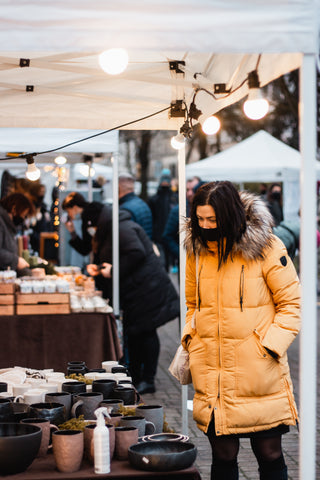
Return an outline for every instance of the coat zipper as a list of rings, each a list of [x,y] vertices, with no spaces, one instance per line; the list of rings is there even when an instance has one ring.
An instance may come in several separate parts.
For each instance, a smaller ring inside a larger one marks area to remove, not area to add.
[[[202,270],[203,264],[201,264],[200,269],[198,275],[198,311],[200,311],[201,300],[200,293],[200,275]]]
[[[243,311],[243,304],[244,286],[244,266],[243,264],[241,268],[240,279],[239,293],[240,297],[240,307],[242,313]]]

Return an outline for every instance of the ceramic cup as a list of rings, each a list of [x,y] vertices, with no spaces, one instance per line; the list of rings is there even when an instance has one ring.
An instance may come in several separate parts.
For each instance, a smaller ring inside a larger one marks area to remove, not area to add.
[[[120,421],[123,416],[122,414],[118,413],[111,413],[110,412],[109,417],[107,420],[108,424],[111,424],[115,426],[115,427],[120,426]]]
[[[21,419],[20,423],[34,425],[40,427],[42,431],[42,435],[40,447],[39,451],[37,455],[38,457],[42,457],[46,455],[48,451],[48,448],[52,446],[51,444],[50,446],[50,433],[59,429],[56,425],[50,424],[49,420],[44,419],[40,418],[26,418],[22,420]]]
[[[49,382],[44,384],[40,386],[39,385],[39,389],[42,389],[46,391],[46,393],[54,393],[58,392],[58,387],[57,383],[49,383]]]
[[[111,373],[111,368],[115,366],[117,366],[120,364],[116,361],[103,361],[102,364],[102,368],[107,372]]]
[[[94,431],[96,424],[86,425],[84,432],[84,452],[85,456],[89,461],[92,465],[94,462],[94,444],[93,437]],[[111,461],[114,455],[115,445],[115,428],[113,425],[105,424],[109,431],[109,440],[110,458]]]
[[[19,395],[15,398],[14,402],[22,400],[22,403],[26,403],[30,405],[36,403],[43,402],[44,400],[45,394],[45,390],[41,389],[28,389],[23,395]]]
[[[80,415],[84,415],[84,419],[96,419],[94,412],[99,406],[100,402],[102,402],[103,398],[103,394],[98,392],[85,392],[74,395],[74,403],[71,409],[71,417],[77,417]]]
[[[117,382],[115,380],[107,379],[100,379],[98,380],[94,380],[92,384],[92,391],[94,392],[98,392],[103,394],[103,399],[107,399],[112,397],[114,388],[117,386]]]
[[[100,404],[101,407],[107,407],[108,409],[109,414],[112,413],[118,413],[120,409],[120,408],[124,403],[122,399],[104,399]]]
[[[140,415],[144,417],[148,421],[152,422],[154,424],[155,428],[154,434],[155,433],[162,433],[163,431],[164,416],[163,407],[160,405],[138,405],[136,408],[136,415]]]
[[[0,399],[0,422],[3,422],[10,421],[10,417],[12,413],[11,405],[11,401],[9,399],[3,398],[4,399]]]
[[[12,393],[14,397],[20,396],[21,395],[23,396],[25,392],[31,389],[30,384],[22,383],[24,384],[13,384],[12,387]]]
[[[84,447],[84,435],[82,431],[78,430],[59,430],[52,433],[52,444],[54,457],[57,468],[60,472],[71,473],[79,470],[82,462]]]
[[[123,400],[124,401],[124,405],[133,405],[140,401],[140,396],[136,390],[135,388],[118,386],[114,388],[113,395],[114,398],[119,398]]]
[[[74,394],[85,393],[86,391],[86,384],[85,382],[75,381],[68,381],[63,383],[62,383],[61,387],[62,391],[67,392]]]
[[[12,412],[11,413],[10,422],[16,423],[20,423],[22,419],[29,418],[30,416],[30,405],[23,403],[16,402],[12,402],[11,404],[11,408]]]
[[[58,426],[66,421],[66,410],[63,404],[59,403],[39,402],[40,403],[30,404],[30,414],[34,417],[45,419],[49,420],[49,422]]]
[[[132,445],[138,443],[138,428],[131,426],[120,426],[115,428],[115,458],[119,460],[128,460],[128,448]]]
[[[145,417],[136,415],[126,415],[128,416],[123,416],[120,420],[120,426],[132,426],[138,428],[138,436],[141,437],[145,435],[150,435],[154,433],[155,431],[155,426],[153,423],[146,420]]]
[[[6,382],[0,382],[0,392],[5,392],[7,391],[8,385]]]
[[[66,419],[69,419],[71,414],[72,396],[72,394],[68,392],[62,392],[50,393],[50,392],[45,394],[45,402],[54,403],[58,403],[64,405],[66,412]]]

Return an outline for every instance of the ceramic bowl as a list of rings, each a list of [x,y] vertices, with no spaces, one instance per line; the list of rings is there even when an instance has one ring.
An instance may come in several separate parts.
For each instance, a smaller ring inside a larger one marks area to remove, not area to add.
[[[40,447],[42,432],[40,427],[28,424],[8,423],[0,423],[0,475],[16,474],[25,471],[32,462],[36,456]]]
[[[197,450],[195,446],[191,443],[187,443],[179,441],[148,441],[135,444],[129,447],[128,452],[129,461],[132,465],[134,467],[141,470],[154,471],[158,472],[179,470],[188,468],[193,464],[196,458]]]
[[[185,442],[189,441],[189,437],[185,435],[177,433],[167,433],[163,433],[153,434],[144,436],[142,437],[142,441],[180,441]]]

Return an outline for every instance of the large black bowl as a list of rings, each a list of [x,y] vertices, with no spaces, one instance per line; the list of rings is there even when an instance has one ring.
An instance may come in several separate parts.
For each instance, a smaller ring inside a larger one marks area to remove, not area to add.
[[[40,427],[28,424],[8,423],[0,423],[0,475],[15,474],[25,471],[32,462],[36,456],[40,447],[42,432]]]
[[[141,470],[156,471],[172,471],[184,469],[190,467],[196,459],[197,451],[196,447],[191,443],[186,443],[178,441],[163,441],[153,442],[143,442],[130,446],[128,450],[128,457],[131,464],[136,468]]]

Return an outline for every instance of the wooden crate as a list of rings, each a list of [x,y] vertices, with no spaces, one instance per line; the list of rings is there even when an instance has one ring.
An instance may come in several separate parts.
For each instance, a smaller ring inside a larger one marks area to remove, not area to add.
[[[15,293],[15,289],[16,285],[13,283],[4,283],[0,282],[0,295],[13,294]]]
[[[16,314],[20,315],[39,314],[70,314],[70,300],[69,293],[38,293],[40,294],[33,293],[29,294],[17,292],[16,297]]]
[[[0,305],[0,317],[1,315],[3,316],[10,315],[14,315],[15,311],[14,312],[15,306],[13,305]]]

